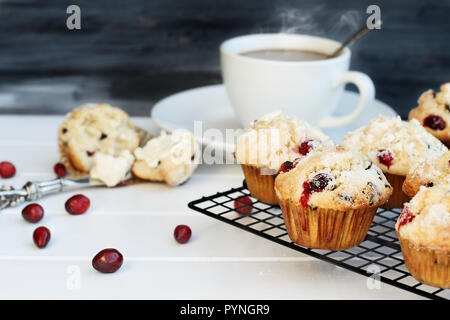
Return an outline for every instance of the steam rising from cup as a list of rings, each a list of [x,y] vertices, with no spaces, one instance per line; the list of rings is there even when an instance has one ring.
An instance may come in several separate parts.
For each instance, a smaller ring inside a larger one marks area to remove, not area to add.
[[[323,6],[319,6],[312,8],[299,9],[295,8],[284,8],[278,10],[276,20],[280,21],[281,25],[280,33],[294,33],[316,35],[330,37],[341,37],[342,32],[355,31],[362,25],[364,16],[362,12],[355,10],[349,10],[342,12],[330,13],[323,8]]]

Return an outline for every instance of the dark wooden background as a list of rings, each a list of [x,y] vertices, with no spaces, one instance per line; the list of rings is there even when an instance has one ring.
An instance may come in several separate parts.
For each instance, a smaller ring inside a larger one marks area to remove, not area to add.
[[[163,97],[184,89],[221,82],[218,47],[223,40],[238,35],[263,32],[295,32],[319,35],[342,40],[367,19],[366,9],[371,3],[381,6],[383,29],[372,32],[353,46],[352,69],[367,73],[375,81],[377,98],[391,105],[403,116],[412,108],[421,92],[429,88],[437,89],[442,82],[450,81],[450,0],[421,1],[413,0],[380,1],[366,0],[335,1],[313,0],[126,0],[119,1],[113,0],[0,0],[0,113],[23,113],[42,114],[65,113],[78,104],[88,101],[105,101],[121,106],[134,115],[148,115],[152,104]],[[82,30],[72,32],[66,28],[66,7],[74,3],[81,7]]]

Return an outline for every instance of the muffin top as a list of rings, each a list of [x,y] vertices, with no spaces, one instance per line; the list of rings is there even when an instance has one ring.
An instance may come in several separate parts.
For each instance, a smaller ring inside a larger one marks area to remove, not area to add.
[[[286,173],[282,172],[278,175],[275,181],[275,190],[279,199],[283,201],[298,201],[300,205],[314,209],[318,207],[337,210],[359,209],[369,207],[377,207],[387,202],[392,192],[392,188],[379,168],[369,160],[364,158],[358,153],[339,147],[312,154],[296,163],[295,167]]]
[[[429,132],[442,141],[447,143],[450,142],[450,82],[441,85],[441,91],[437,93],[430,89],[422,94],[418,100],[418,105],[416,108],[412,109],[409,115],[409,119],[417,119],[425,128]]]
[[[94,157],[95,153],[100,152],[107,155],[118,156],[122,151],[127,150],[131,152],[139,145],[139,136],[129,118],[128,114],[119,108],[111,106],[107,104],[85,104],[69,113],[59,129],[58,134],[59,138],[68,148],[72,162],[78,170],[88,172],[94,164]]]
[[[313,151],[323,150],[334,146],[334,143],[319,129],[314,127],[303,121],[292,118],[287,118],[278,110],[267,114],[258,120],[252,123],[237,140],[236,150],[235,155],[239,163],[260,168],[266,168],[278,171],[282,163],[303,157]]]
[[[430,188],[422,187],[415,197],[411,201],[405,205],[399,218],[396,224],[397,233],[402,237],[422,245],[433,247],[446,248],[450,248],[450,184],[441,184]]]
[[[417,120],[403,121],[398,117],[391,118],[383,116],[378,116],[367,125],[347,134],[344,139],[342,146],[348,149],[360,152],[380,167],[384,172],[402,176],[406,176],[412,167],[419,162],[426,159],[434,159],[439,157],[448,150],[440,141],[425,130]]]
[[[418,192],[421,186],[433,187],[432,186],[444,183],[450,183],[450,151],[448,151],[440,157],[432,160],[423,161],[414,166],[406,177],[405,181],[403,185],[403,190],[408,196],[412,197]]]

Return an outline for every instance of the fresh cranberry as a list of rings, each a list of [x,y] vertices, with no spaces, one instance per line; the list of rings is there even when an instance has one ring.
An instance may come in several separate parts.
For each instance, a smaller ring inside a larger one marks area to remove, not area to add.
[[[0,176],[3,178],[10,178],[14,176],[16,172],[16,170],[15,166],[11,163],[7,161],[2,161],[4,162],[0,162]]]
[[[248,196],[244,196],[235,200],[234,203],[235,210],[239,213],[243,215],[247,215],[251,214],[252,210],[252,201]]]
[[[392,153],[388,150],[379,150],[377,156],[380,163],[385,165],[388,169],[392,166],[393,162],[393,157]]]
[[[108,248],[102,250],[96,254],[92,261],[92,266],[98,271],[104,273],[113,273],[119,269],[122,265],[123,261],[123,255],[117,250],[112,248]]]
[[[308,205],[309,199],[312,193],[317,192],[322,192],[326,187],[333,179],[333,178],[330,174],[324,173],[320,173],[313,177],[310,182],[306,181],[303,184],[303,191],[300,198],[300,202],[302,206],[306,208]]]
[[[313,139],[308,139],[300,144],[298,150],[298,151],[301,155],[305,156],[310,152],[315,149],[320,145],[320,141]]]
[[[444,130],[446,126],[446,123],[443,118],[437,115],[434,115],[432,114],[428,116],[423,120],[423,125],[426,127],[428,127],[434,130]]]
[[[67,173],[66,168],[63,163],[56,163],[54,166],[54,170],[55,174],[59,177],[64,177],[66,174]]]
[[[407,206],[405,206],[402,211],[399,217],[399,228],[404,225],[410,222],[414,219],[415,216],[412,214]]]
[[[280,171],[284,172],[288,172],[294,168],[295,167],[295,163],[290,161],[285,161],[280,167]]]
[[[46,247],[46,246],[50,240],[51,236],[49,229],[43,226],[36,228],[33,234],[33,240],[37,247],[42,248]]]
[[[28,205],[22,210],[22,215],[24,219],[30,222],[35,223],[39,221],[43,218],[44,214],[44,209],[39,204],[35,203],[32,203]]]
[[[70,198],[66,201],[65,206],[66,209],[70,214],[77,215],[85,213],[89,208],[90,206],[90,202],[89,198],[81,194],[77,194]]]
[[[175,240],[181,244],[188,242],[191,236],[192,232],[189,226],[183,225],[179,225],[175,228],[174,233]]]

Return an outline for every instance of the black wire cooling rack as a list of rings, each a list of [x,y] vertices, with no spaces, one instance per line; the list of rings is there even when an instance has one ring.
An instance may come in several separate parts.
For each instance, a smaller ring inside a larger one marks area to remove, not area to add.
[[[252,197],[244,182],[244,187],[235,188],[193,201],[188,204],[189,208],[282,245],[319,259],[366,276],[372,276],[375,271],[379,272],[381,281],[428,298],[448,300],[450,296],[450,291],[422,284],[413,278],[408,271],[404,263],[400,247],[395,230],[395,224],[400,210],[393,210],[379,209],[364,241],[356,247],[340,251],[335,251],[311,249],[300,246],[291,241],[286,230],[281,211],[279,207],[261,202]]]

